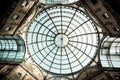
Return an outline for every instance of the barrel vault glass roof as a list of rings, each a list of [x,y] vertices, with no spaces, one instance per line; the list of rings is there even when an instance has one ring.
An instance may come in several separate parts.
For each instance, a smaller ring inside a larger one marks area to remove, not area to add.
[[[18,35],[14,35],[16,36],[0,36],[0,62],[3,63],[12,63],[13,61],[13,64],[20,63],[22,62],[25,54],[25,45],[23,39]]]
[[[73,3],[78,1],[80,0],[40,0],[41,3],[46,4],[68,4]]]

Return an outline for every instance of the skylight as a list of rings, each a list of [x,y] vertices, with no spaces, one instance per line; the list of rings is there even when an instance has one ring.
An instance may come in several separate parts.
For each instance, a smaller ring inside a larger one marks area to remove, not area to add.
[[[80,0],[40,0],[41,3],[48,4],[66,4],[73,3],[78,1]]]
[[[29,53],[34,62],[43,69],[49,72],[57,74],[71,74],[79,71],[90,64],[93,60],[97,49],[98,44],[97,44],[99,39],[98,38],[98,33],[97,28],[93,22],[89,17],[89,16],[82,11],[77,8],[68,6],[53,6],[55,7],[44,8],[41,10],[33,20],[29,26],[27,33],[27,42]]]

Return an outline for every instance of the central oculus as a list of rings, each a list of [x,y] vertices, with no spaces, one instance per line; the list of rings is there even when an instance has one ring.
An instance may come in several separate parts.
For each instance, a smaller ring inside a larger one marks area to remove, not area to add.
[[[69,41],[67,36],[63,34],[60,34],[56,36],[55,39],[55,44],[59,47],[63,47],[67,46],[67,45]]]

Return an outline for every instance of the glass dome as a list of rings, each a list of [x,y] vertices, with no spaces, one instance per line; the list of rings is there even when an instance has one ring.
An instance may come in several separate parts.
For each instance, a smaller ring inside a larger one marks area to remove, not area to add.
[[[34,62],[36,62],[36,64],[45,70],[52,73],[59,74],[70,74],[75,73],[79,71],[90,64],[93,60],[97,49],[98,43],[98,33],[97,28],[93,22],[89,17],[89,16],[82,11],[78,8],[73,7],[69,6],[51,6],[53,7],[44,8],[41,10],[33,20],[29,26],[28,28],[27,35],[27,42],[29,53]]]
[[[78,1],[80,0],[40,0],[40,3],[47,4],[68,4],[73,3]]]

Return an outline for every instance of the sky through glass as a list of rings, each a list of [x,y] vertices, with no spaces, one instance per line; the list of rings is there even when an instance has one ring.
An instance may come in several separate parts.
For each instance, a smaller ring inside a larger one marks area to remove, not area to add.
[[[95,55],[98,44],[98,33],[95,25],[89,17],[89,16],[82,11],[74,7],[66,6],[52,6],[54,7],[44,8],[38,13],[29,26],[27,33],[27,42],[29,53],[33,60],[43,69],[52,73],[61,74],[71,74],[81,70],[82,69],[89,64],[93,59]]]

